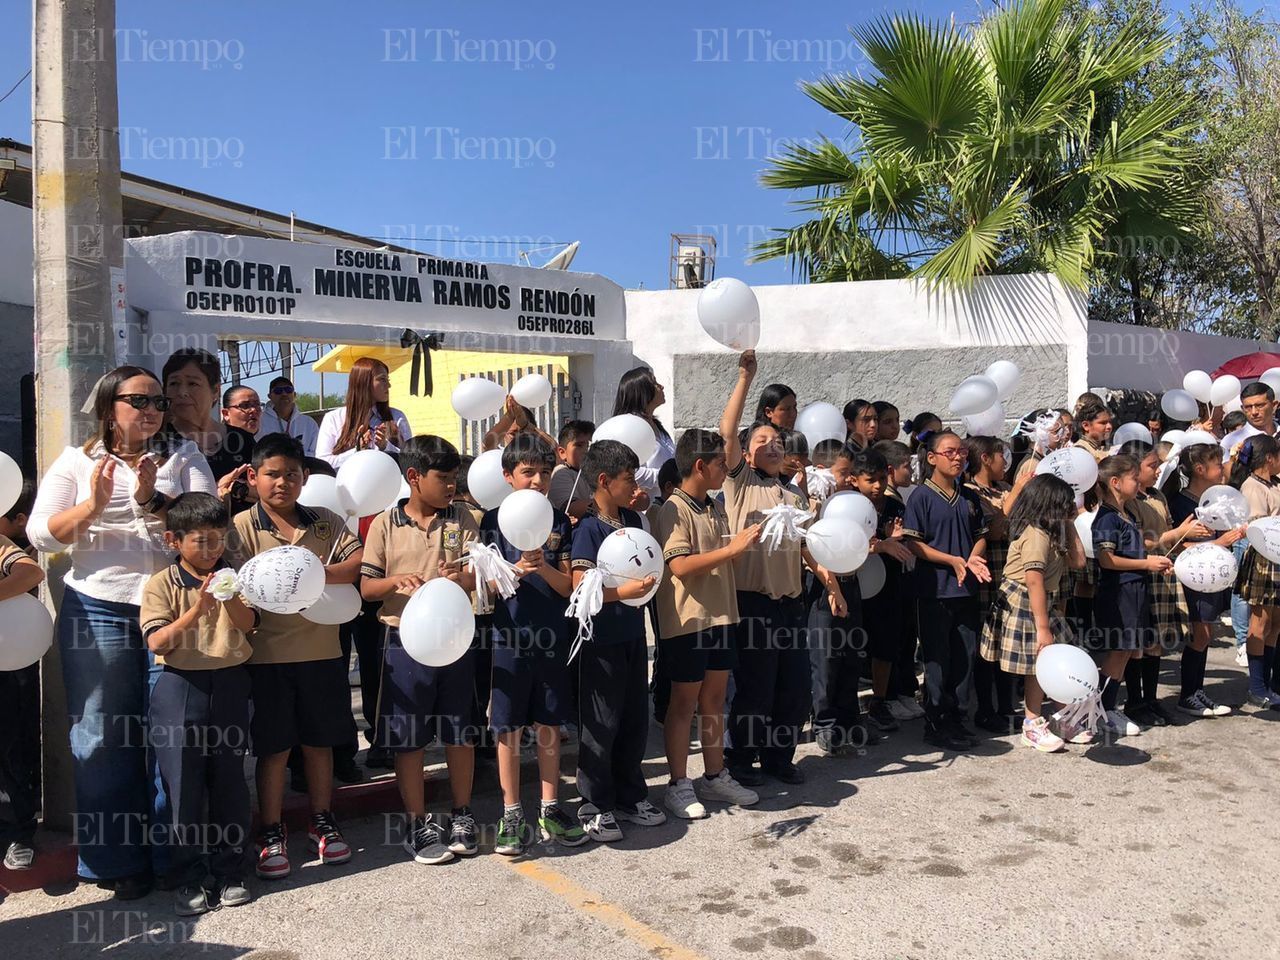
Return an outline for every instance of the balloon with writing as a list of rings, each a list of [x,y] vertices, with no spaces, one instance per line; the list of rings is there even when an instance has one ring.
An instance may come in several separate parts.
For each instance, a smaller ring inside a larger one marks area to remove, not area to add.
[[[1217,531],[1226,531],[1244,524],[1248,522],[1250,510],[1245,495],[1235,488],[1225,484],[1208,487],[1201,496],[1195,514],[1198,520],[1211,529]]]
[[[1078,447],[1066,447],[1051,452],[1042,459],[1036,468],[1036,474],[1050,474],[1056,476],[1071,486],[1077,497],[1082,496],[1097,483],[1097,461],[1086,451]]]
[[[657,582],[643,597],[623,600],[624,604],[637,607],[645,605],[657,591],[664,569],[662,549],[653,537],[641,529],[628,527],[615,531],[604,539],[598,551],[596,565],[604,576],[604,585],[615,589],[631,582],[653,576]]]
[[[1035,662],[1035,676],[1045,695],[1060,704],[1070,704],[1089,699],[1100,692],[1098,668],[1088,653],[1080,647],[1065,643],[1053,643],[1041,650]]]
[[[286,545],[270,549],[249,559],[239,571],[239,579],[243,598],[251,605],[277,614],[294,614],[308,608],[319,599],[325,588],[325,574],[323,562],[317,555],[306,548],[294,545]]]
[[[1190,546],[1179,555],[1174,564],[1175,576],[1184,587],[1203,593],[1217,593],[1231,588],[1235,583],[1238,570],[1236,559],[1230,550],[1212,543],[1201,543]]]
[[[1268,516],[1252,521],[1247,528],[1247,537],[1251,547],[1272,563],[1280,563],[1280,517],[1272,517]]]

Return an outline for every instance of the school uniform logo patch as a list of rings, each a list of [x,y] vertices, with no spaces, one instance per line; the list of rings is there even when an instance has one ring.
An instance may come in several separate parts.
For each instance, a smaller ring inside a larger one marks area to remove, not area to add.
[[[443,545],[446,550],[456,551],[461,549],[462,543],[462,537],[461,530],[457,528],[446,529],[443,533]]]
[[[546,549],[554,552],[560,548],[562,540],[562,533],[554,532],[549,535],[546,545]]]
[[[322,520],[315,523],[313,527],[316,537],[322,540],[326,540],[330,538],[332,534],[332,525],[330,521]]]

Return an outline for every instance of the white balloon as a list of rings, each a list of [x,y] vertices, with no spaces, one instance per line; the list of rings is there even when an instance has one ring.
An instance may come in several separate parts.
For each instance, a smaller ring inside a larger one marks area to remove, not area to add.
[[[805,544],[815,561],[835,574],[848,574],[856,570],[866,561],[869,551],[869,541],[861,526],[851,518],[833,517],[824,517],[811,524],[805,532]]]
[[[498,509],[498,526],[505,539],[522,552],[541,549],[546,543],[551,531],[554,519],[553,509],[547,497],[536,490],[526,489],[513,492],[503,500]]]
[[[1209,402],[1213,383],[1211,376],[1203,370],[1192,370],[1185,374],[1183,381],[1183,389],[1195,399],[1202,402]]]
[[[1017,387],[1021,377],[1021,372],[1017,365],[1007,360],[997,360],[987,367],[983,375],[995,382],[997,386],[999,399],[1003,401],[1008,399]]]
[[[655,433],[651,425],[643,418],[633,414],[620,414],[606,420],[597,427],[592,436],[592,442],[607,439],[618,441],[629,447],[643,465],[656,452],[658,444]]]
[[[1224,461],[1229,459],[1232,450],[1239,444],[1250,437],[1262,434],[1262,431],[1247,423],[1245,425],[1226,435],[1220,442],[1223,452]]]
[[[426,582],[411,595],[400,616],[399,634],[402,647],[413,660],[430,667],[445,667],[459,660],[469,650],[475,631],[475,619],[469,594],[453,581],[442,578],[435,578]]]
[[[747,284],[734,278],[719,278],[706,285],[699,293],[697,304],[698,320],[705,332],[717,342],[738,351],[753,349],[758,345],[760,334],[760,322],[759,305],[754,293]]]
[[[1161,410],[1172,419],[1178,421],[1193,421],[1199,417],[1199,407],[1195,397],[1184,389],[1172,389],[1165,392],[1161,398]]]
[[[25,593],[0,602],[0,672],[23,669],[39,661],[51,647],[53,635],[53,620],[47,607],[35,596]]]
[[[1080,538],[1086,558],[1093,559],[1095,555],[1092,537],[1092,526],[1098,511],[1094,511],[1078,514],[1074,522],[1076,531]]]
[[[17,463],[7,454],[0,452],[0,514],[7,513],[19,499],[24,481],[21,469]]]
[[[485,378],[474,377],[461,381],[453,390],[451,396],[451,404],[460,417],[467,420],[482,420],[495,415],[501,411],[506,401],[507,392],[501,385]]]
[[[407,500],[411,496],[412,492],[406,479],[402,477],[400,486],[397,493],[396,502]]]
[[[298,613],[314,604],[325,589],[325,575],[323,563],[316,554],[301,546],[286,545],[269,549],[249,559],[241,568],[238,575],[244,599],[253,606],[275,613],[288,614]]]
[[[1176,446],[1185,446],[1186,431],[1174,429],[1165,431],[1160,438],[1161,441],[1170,443]]]
[[[1207,488],[1201,496],[1195,513],[1198,519],[1208,527],[1216,531],[1226,531],[1245,524],[1249,521],[1250,510],[1248,502],[1243,493],[1227,484],[1220,484]]]
[[[1003,403],[997,402],[993,407],[980,413],[962,416],[961,421],[967,437],[983,436],[1002,437],[1007,433],[1005,410]]]
[[[1238,570],[1237,562],[1232,552],[1224,547],[1209,543],[1199,543],[1186,548],[1175,561],[1174,572],[1179,582],[1190,589],[1206,593],[1217,593],[1231,588],[1235,583]]]
[[[822,519],[848,519],[854,521],[861,527],[868,538],[875,535],[878,525],[878,518],[873,502],[859,492],[846,490],[836,493],[824,502],[820,515]]]
[[[1086,451],[1078,447],[1065,447],[1051,452],[1042,459],[1036,468],[1036,474],[1052,474],[1070,485],[1077,496],[1081,496],[1094,487],[1097,481],[1097,461]]]
[[[1154,443],[1151,431],[1145,424],[1130,422],[1122,425],[1115,430],[1112,436],[1112,442],[1114,446],[1118,447],[1129,441],[1136,440],[1149,444]]]
[[[1179,456],[1171,456],[1163,462],[1158,473],[1155,485],[1156,489],[1162,489],[1165,485],[1179,468]]]
[[[1259,381],[1270,387],[1275,394],[1280,396],[1280,366],[1276,367],[1270,368],[1260,375]]]
[[[995,381],[984,375],[969,376],[959,384],[953,393],[949,406],[952,412],[961,416],[981,413],[993,407],[999,398],[999,389]]]
[[[1100,689],[1098,668],[1090,656],[1083,648],[1067,643],[1054,643],[1042,649],[1035,662],[1035,675],[1042,690],[1047,697],[1060,704],[1069,704],[1084,700],[1096,695]]]
[[[486,510],[497,508],[513,491],[503,474],[502,463],[502,450],[496,449],[481,453],[470,466],[467,477],[468,489],[472,497]]]
[[[362,600],[359,590],[352,584],[327,584],[315,603],[300,613],[303,618],[313,623],[331,625],[345,624],[355,619],[360,613]]]
[[[627,527],[615,531],[604,539],[597,553],[596,564],[604,576],[604,586],[616,588],[636,579],[642,580],[650,576],[655,577],[655,586],[641,598],[622,600],[624,604],[637,607],[644,606],[656,593],[662,579],[664,568],[662,549],[654,538],[642,529]]]
[[[1240,379],[1230,374],[1221,376],[1213,381],[1209,401],[1213,406],[1221,406],[1240,395],[1241,385]]]
[[[883,559],[877,554],[868,554],[866,560],[857,570],[857,579],[860,597],[864,600],[872,598],[878,594],[884,587],[887,579],[887,573]]]
[[[848,428],[842,412],[831,403],[819,401],[808,405],[801,410],[797,416],[795,428],[805,435],[811,452],[821,442],[834,439],[844,442],[847,436]]]
[[[1252,521],[1247,528],[1247,536],[1250,546],[1268,560],[1274,563],[1280,564],[1280,517],[1267,516]]]
[[[305,481],[297,501],[306,507],[322,507],[344,517],[347,513],[347,506],[339,491],[336,478],[325,474],[313,474]]]
[[[1181,446],[1185,447],[1193,445],[1208,445],[1217,446],[1221,442],[1213,434],[1203,430],[1188,430],[1183,433],[1181,440]]]
[[[397,463],[389,454],[379,450],[361,450],[351,454],[339,467],[337,473],[337,487],[342,501],[347,507],[346,513],[361,517],[371,516],[381,512],[396,502],[403,478]]]
[[[1239,396],[1236,397],[1226,402],[1223,406],[1224,414],[1233,412],[1242,411],[1242,398]]]
[[[530,373],[518,380],[511,389],[510,394],[517,402],[526,407],[535,408],[546,404],[552,396],[553,388],[549,379],[540,373]]]

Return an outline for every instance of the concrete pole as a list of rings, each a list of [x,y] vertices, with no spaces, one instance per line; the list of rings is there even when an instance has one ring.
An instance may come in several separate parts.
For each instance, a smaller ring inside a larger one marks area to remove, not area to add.
[[[83,443],[93,429],[93,417],[79,411],[99,377],[117,363],[113,327],[113,270],[123,270],[123,256],[114,0],[33,0],[33,87],[35,319],[37,427],[37,460],[41,475],[66,446]],[[73,805],[66,706],[56,645],[43,667],[44,813],[46,826],[67,830]],[[65,558],[49,559],[49,596],[56,606],[60,601]]]

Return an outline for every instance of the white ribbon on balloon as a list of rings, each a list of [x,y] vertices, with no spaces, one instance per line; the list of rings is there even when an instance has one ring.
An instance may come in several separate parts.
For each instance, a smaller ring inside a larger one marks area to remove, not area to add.
[[[566,617],[578,619],[578,630],[567,660],[571,663],[584,642],[593,640],[593,618],[603,609],[604,573],[595,567],[585,571],[583,578],[570,596],[566,610]]]
[[[1059,722],[1065,726],[1093,731],[1107,718],[1107,712],[1102,703],[1102,692],[1100,689],[1097,693],[1066,705],[1056,715]],[[1103,689],[1107,684],[1117,682],[1106,677],[1103,682]]]
[[[781,546],[783,542],[802,541],[804,534],[801,524],[813,517],[812,513],[787,504],[781,504],[763,512],[765,519],[759,541],[765,545],[767,552],[773,552]]]
[[[514,595],[518,585],[518,572],[515,566],[505,559],[495,546],[477,541],[471,541],[466,545],[467,567],[476,577],[477,605],[487,609],[489,604],[489,581],[494,582],[498,595],[505,599]]]
[[[815,467],[811,465],[806,467],[806,484],[810,498],[817,500],[825,500],[835,492],[836,481],[830,469],[825,467]]]
[[[226,568],[218,571],[210,582],[205,591],[211,594],[218,602],[227,602],[241,592],[240,584],[234,570]]]

